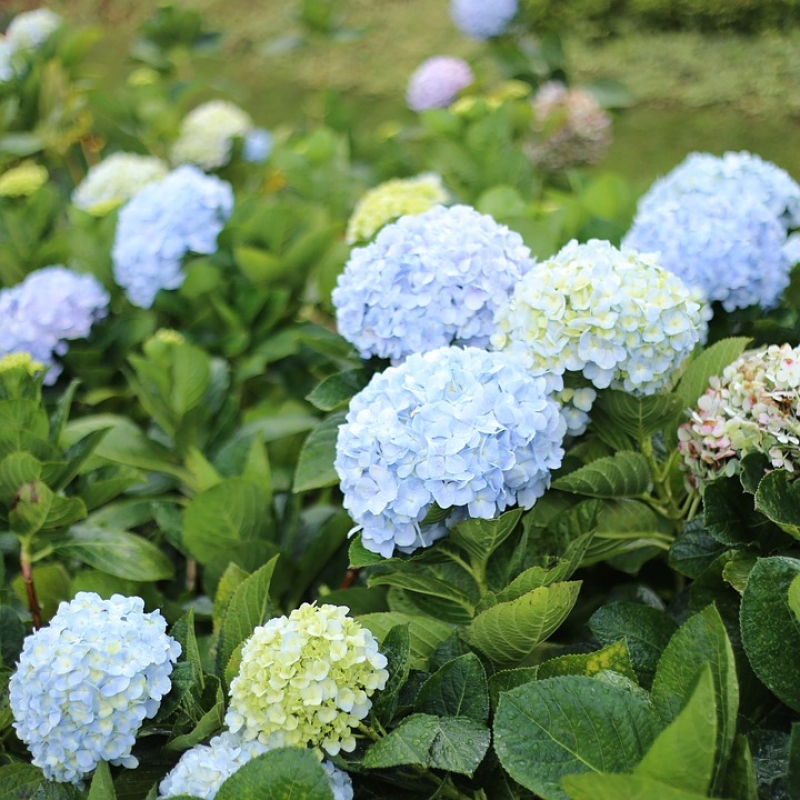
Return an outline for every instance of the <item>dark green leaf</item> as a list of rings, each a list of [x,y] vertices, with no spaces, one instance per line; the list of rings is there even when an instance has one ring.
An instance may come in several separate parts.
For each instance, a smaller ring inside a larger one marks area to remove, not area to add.
[[[116,795],[109,767],[107,761],[101,761],[98,765],[92,778],[87,800],[116,800]]]
[[[800,485],[793,478],[793,474],[783,469],[778,469],[770,472],[761,481],[755,494],[755,504],[757,509],[763,513],[784,531],[796,539],[800,539]]]
[[[345,420],[346,413],[342,411],[331,415],[309,434],[301,449],[293,482],[293,492],[300,492],[335,485],[339,483],[339,478],[333,466],[336,452],[336,444],[339,428]]]
[[[445,717],[465,717],[479,723],[487,723],[489,715],[489,692],[486,672],[479,658],[471,652],[446,663],[425,682],[420,689],[415,706],[415,711]]]
[[[449,539],[459,546],[476,559],[483,560],[487,558],[503,543],[516,527],[522,514],[522,510],[515,510],[500,515],[496,520],[470,519],[458,524],[450,531]]]
[[[622,451],[608,457],[598,459],[553,482],[553,488],[588,496],[600,498],[612,498],[637,496],[647,491],[651,481],[650,471],[647,460],[642,454],[631,451]]]
[[[306,398],[315,407],[326,412],[334,411],[348,404],[350,399],[366,385],[368,376],[365,370],[359,368],[338,373],[330,376],[321,382]]]

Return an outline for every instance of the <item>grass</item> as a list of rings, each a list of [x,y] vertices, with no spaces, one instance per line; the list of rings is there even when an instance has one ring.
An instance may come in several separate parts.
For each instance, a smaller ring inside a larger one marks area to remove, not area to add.
[[[617,118],[614,144],[606,166],[638,181],[650,181],[693,150],[749,149],[775,161],[800,178],[800,149],[793,144],[800,125],[800,30],[752,37],[730,35],[707,38],[695,33],[643,34],[590,43],[566,37],[569,71],[579,84],[606,77],[626,82],[637,103]],[[365,31],[356,41],[314,41],[312,45],[283,52],[275,45],[296,31],[292,17],[293,4],[282,0],[184,0],[179,4],[199,10],[210,28],[225,32],[219,60],[207,69],[213,88],[232,94],[260,123],[272,126],[318,115],[320,90],[333,89],[355,108],[362,126],[374,126],[388,119],[410,119],[403,98],[407,77],[423,58],[441,52],[475,61],[479,70],[488,68],[481,46],[462,37],[449,21],[447,0],[347,0],[343,3],[347,25]],[[123,54],[137,26],[158,4],[131,0],[56,0],[51,7],[80,24],[100,23],[108,32],[96,55],[112,83],[123,73]],[[12,0],[12,11],[23,5]]]

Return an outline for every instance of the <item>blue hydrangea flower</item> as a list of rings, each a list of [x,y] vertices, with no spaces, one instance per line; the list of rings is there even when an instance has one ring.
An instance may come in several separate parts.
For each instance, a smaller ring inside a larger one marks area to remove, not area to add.
[[[515,503],[529,509],[550,485],[550,471],[561,465],[566,424],[550,392],[562,383],[552,377],[534,377],[513,356],[474,348],[443,347],[428,353],[412,355],[402,364],[379,373],[351,401],[345,423],[339,428],[335,461],[346,508],[362,532],[363,546],[388,558],[396,549],[407,553],[429,545],[446,534],[449,526],[467,517],[491,519]],[[435,506],[451,512],[445,521],[422,525],[423,519]]]
[[[14,74],[14,68],[12,62],[12,57],[16,51],[15,47],[6,37],[0,36],[0,83],[7,82],[13,78]]]
[[[437,108],[445,108],[453,102],[461,91],[473,82],[474,76],[467,62],[462,59],[445,56],[434,56],[422,62],[411,75],[406,92],[407,107],[416,112]]]
[[[493,316],[496,308],[503,304],[517,282],[535,263],[519,235],[468,206],[437,207],[421,214],[405,216],[383,228],[369,246],[354,249],[332,295],[340,334],[356,346],[364,359],[374,355],[397,361],[412,353],[421,352],[452,344],[486,346],[494,329]]]
[[[184,165],[174,170],[161,181],[150,183],[121,208],[112,253],[114,277],[133,304],[143,308],[151,307],[159,290],[178,288],[183,283],[182,260],[187,253],[210,254],[217,250],[217,237],[233,209],[233,193],[230,184],[214,176],[206,175],[194,165]]]
[[[485,40],[503,33],[518,11],[518,0],[450,0],[450,15],[455,25],[464,35],[477,40]]]
[[[205,800],[214,800],[223,783],[253,758],[269,751],[269,747],[256,739],[248,740],[226,731],[211,739],[209,743],[197,745],[184,753],[175,766],[159,785],[158,800],[163,800],[182,795],[189,795]],[[352,782],[348,774],[326,760],[321,764],[327,775],[335,800],[353,800]]]
[[[520,280],[506,305],[500,308],[496,316],[497,330],[491,341],[492,347],[509,352],[536,375],[562,375],[565,371],[580,372],[598,388],[619,388],[638,395],[653,394],[668,384],[674,372],[705,336],[709,310],[703,299],[653,258],[625,247],[621,251],[604,241],[592,240],[583,245],[573,241]]]
[[[31,272],[22,283],[0,290],[0,356],[13,353],[28,353],[37,361],[50,367],[44,383],[54,384],[62,368],[53,360],[68,351],[68,341],[87,337],[94,322],[106,317],[110,295],[92,275],[80,275],[59,264]]]
[[[244,161],[252,163],[261,163],[267,160],[273,148],[273,138],[270,132],[262,128],[255,127],[246,133],[244,139],[243,144],[242,157]]]
[[[744,151],[738,153],[728,152],[721,157],[706,153],[693,153],[667,175],[654,183],[638,203],[638,212],[645,213],[667,201],[680,201],[685,194],[696,193],[712,196],[723,194],[729,197],[737,196],[750,203],[761,202],[781,221],[785,228],[800,227],[800,185],[784,170],[758,156]]]
[[[711,195],[701,192],[685,193],[680,200],[666,200],[657,205],[647,203],[637,214],[622,243],[639,251],[655,253],[661,264],[679,277],[688,286],[698,287],[709,301],[720,301],[725,311],[757,305],[767,309],[775,305],[789,282],[789,274],[793,262],[788,255],[786,231],[775,215],[761,202],[749,202],[748,196],[718,188],[718,194]]]
[[[102,761],[133,768],[139,763],[130,752],[143,720],[154,717],[164,696],[171,690],[170,674],[181,650],[179,643],[166,634],[166,622],[159,611],[145,613],[143,600],[114,595],[107,601],[90,592],[79,592],[70,603],[62,602],[49,625],[26,637],[17,668],[9,681],[9,697],[16,733],[33,754],[32,763],[41,768],[48,779],[77,784]]]

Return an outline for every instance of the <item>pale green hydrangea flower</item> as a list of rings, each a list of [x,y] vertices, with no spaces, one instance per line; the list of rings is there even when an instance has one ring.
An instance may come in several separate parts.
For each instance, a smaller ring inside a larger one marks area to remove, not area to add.
[[[700,398],[688,422],[679,428],[679,447],[690,482],[701,488],[716,477],[737,475],[741,458],[750,453],[761,453],[767,456],[772,468],[784,468],[793,473],[800,472],[800,348],[784,344],[746,353],[724,369],[721,376],[711,378],[709,389]]]
[[[348,222],[346,236],[347,244],[368,241],[377,231],[390,222],[402,216],[421,214],[439,204],[446,204],[450,198],[442,183],[440,176],[433,173],[427,173],[411,178],[389,180],[368,191],[358,202]]]
[[[330,755],[352,751],[357,743],[351,730],[370,713],[372,693],[383,688],[388,680],[387,659],[378,649],[377,641],[370,631],[347,615],[348,608],[343,606],[303,604],[288,616],[273,619],[256,629],[243,646],[240,669],[230,688],[231,699],[225,722],[232,733],[241,735],[245,740],[257,739],[268,747],[295,746],[320,748]]]
[[[185,117],[181,124],[178,138],[173,145],[171,153],[171,161],[176,165],[187,163],[198,165],[205,170],[213,170],[223,166],[230,160],[233,142],[236,137],[244,138],[253,127],[253,122],[249,114],[230,101],[214,100],[196,107]]]
[[[44,369],[44,365],[40,362],[33,359],[29,353],[17,352],[5,355],[0,358],[0,373],[16,369],[24,369],[32,376]]]
[[[638,395],[653,394],[669,384],[672,375],[697,344],[705,338],[709,309],[694,291],[686,287],[676,276],[659,265],[655,258],[629,249],[619,250],[606,241],[593,240],[585,244],[570,242],[555,256],[528,272],[518,283],[509,301],[495,313],[496,331],[491,340],[492,347],[517,354],[536,375],[580,372],[598,388],[620,388]]]
[[[126,202],[148,184],[161,180],[168,174],[168,166],[158,158],[131,153],[118,152],[111,155],[90,168],[84,179],[72,193],[72,203],[77,207],[97,217],[105,216],[115,208]]]
[[[8,170],[0,176],[0,196],[15,197],[23,197],[30,196],[47,182],[49,175],[46,168],[32,161],[26,161]]]

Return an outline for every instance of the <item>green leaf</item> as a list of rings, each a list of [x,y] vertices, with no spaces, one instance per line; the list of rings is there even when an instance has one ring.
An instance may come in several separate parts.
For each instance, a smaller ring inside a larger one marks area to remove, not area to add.
[[[384,563],[386,559],[378,554],[366,549],[363,544],[361,535],[358,534],[352,538],[349,548],[349,566],[353,569],[359,569],[367,566],[371,566]]]
[[[496,671],[489,679],[490,704],[493,711],[495,711],[502,693],[523,685],[524,685],[538,678],[539,665],[529,667],[525,667]]]
[[[173,577],[175,570],[174,562],[158,546],[138,535],[126,531],[111,529],[86,524],[72,526],[69,531],[52,544],[64,556],[77,559],[97,569],[120,578],[144,582],[163,580]]]
[[[165,749],[180,752],[187,750],[208,739],[223,728],[225,713],[225,695],[220,681],[215,676],[208,679],[214,682],[215,687],[209,686],[209,690],[215,688],[214,704],[203,714],[189,732],[176,736],[165,745]]]
[[[648,777],[623,774],[583,774],[566,776],[563,782],[569,798],[573,800],[704,800],[708,795],[682,791]]]
[[[715,790],[719,789],[736,732],[736,725],[739,703],[739,689],[733,649],[721,617],[715,606],[710,605],[684,623],[672,637],[659,662],[652,688],[652,700],[665,724],[675,720],[693,692],[697,675],[704,665],[710,665],[715,688],[718,723],[717,730],[717,749],[718,755],[714,783]]]
[[[685,706],[671,723],[661,732],[634,771],[636,775],[660,781],[674,788],[704,796],[709,789],[714,769],[717,733],[717,719],[714,684],[710,666],[706,664],[701,669],[695,689]]]
[[[385,585],[400,588],[429,598],[438,598],[446,601],[441,618],[456,624],[468,623],[472,619],[475,607],[469,595],[451,583],[434,575],[432,571],[420,566],[417,572],[408,572],[401,570],[370,576],[368,583],[369,587]]]
[[[630,497],[639,495],[647,491],[651,482],[650,472],[647,460],[642,454],[631,451],[621,451],[611,456],[598,459],[554,481],[553,488],[591,497],[604,498]]]
[[[745,735],[741,734],[735,738],[725,777],[725,782],[722,795],[733,800],[758,800],[758,787],[755,772],[755,768],[748,740]]]
[[[476,722],[486,724],[489,716],[489,690],[486,672],[479,658],[472,652],[453,659],[445,664],[430,677],[421,687],[415,703],[415,711],[443,717],[466,717]]]
[[[669,564],[673,569],[689,578],[696,579],[709,567],[711,563],[725,551],[726,547],[711,537],[704,527],[702,517],[697,517],[684,526],[683,530],[671,545],[669,553]]]
[[[790,583],[788,594],[788,603],[791,610],[800,624],[800,574]]]
[[[658,394],[642,396],[636,396],[623,391],[607,389],[599,394],[596,405],[604,411],[614,422],[637,441],[643,441],[664,428],[668,423],[677,421],[685,406],[682,398],[675,394]]]
[[[45,781],[42,771],[33,765],[25,763],[11,763],[0,767],[0,796],[7,800],[30,800],[36,791]]]
[[[409,625],[405,624],[392,628],[383,640],[379,648],[388,661],[387,667],[389,678],[385,687],[378,695],[373,705],[373,711],[381,722],[386,726],[391,722],[399,705],[399,695],[409,676],[411,655]]]
[[[462,548],[474,558],[482,561],[489,557],[508,537],[514,530],[522,515],[522,510],[515,510],[501,514],[498,518],[492,520],[476,519],[469,519],[457,525],[450,531],[449,540]]]
[[[392,628],[398,625],[409,625],[410,650],[413,657],[419,662],[426,664],[429,656],[440,644],[452,635],[454,629],[451,625],[423,616],[412,615],[399,612],[377,612],[360,616],[357,619],[374,634],[379,641],[383,640]]]
[[[539,665],[538,677],[542,679],[567,675],[580,675],[592,677],[604,671],[609,670],[623,675],[634,683],[638,682],[638,677],[633,668],[627,645],[624,640],[608,645],[600,650],[589,653],[573,654],[561,656],[548,660]]]
[[[33,483],[41,477],[42,469],[42,463],[29,453],[21,451],[11,453],[0,461],[0,504],[9,505],[22,485],[26,483]]]
[[[750,573],[742,598],[740,613],[742,642],[749,661],[760,680],[781,700],[795,710],[800,710],[800,681],[798,677],[797,665],[800,658],[800,621],[790,605],[790,589],[800,574],[800,560],[781,556],[759,559]]]
[[[413,714],[402,722],[396,729],[369,747],[361,763],[362,767],[369,769],[381,769],[403,765],[416,765],[426,768],[442,769],[471,777],[482,761],[490,745],[490,734],[487,728],[481,724],[466,718],[439,717],[427,714]]]
[[[794,478],[793,474],[784,469],[777,469],[768,473],[759,484],[755,496],[755,508],[763,513],[784,531],[796,539],[800,539],[800,486]]]
[[[233,254],[237,265],[243,274],[253,283],[257,285],[269,283],[272,279],[284,275],[285,269],[281,259],[274,255],[258,248],[241,245],[233,248]]]
[[[54,498],[53,493],[45,483],[39,480],[35,480],[20,487],[11,502],[9,508],[8,522],[12,531],[18,535],[24,537],[32,536],[41,530],[47,520]]]
[[[60,602],[72,598],[70,576],[64,566],[60,563],[36,564],[31,571],[41,612],[42,623],[46,624],[56,612]],[[24,607],[28,608],[28,602],[25,584],[21,575],[16,575],[11,584],[14,593]]]
[[[14,667],[21,651],[26,634],[25,628],[16,611],[8,606],[0,606],[0,667]]]
[[[638,603],[619,601],[601,607],[590,619],[588,624],[592,632],[602,644],[607,646],[623,640],[627,643],[631,661],[642,687],[649,688],[652,684],[658,662],[678,626],[667,614],[655,608]]]
[[[365,370],[358,368],[334,374],[325,379],[307,395],[306,399],[317,408],[326,412],[333,411],[347,405],[352,397],[367,385],[368,376]]]
[[[514,600],[498,604],[480,613],[464,631],[463,636],[468,643],[480,650],[495,663],[510,664],[518,662],[532,651],[535,646],[548,638],[564,621],[576,602],[581,585],[578,581],[555,583],[549,586],[538,588]]]
[[[599,679],[580,676],[565,676],[531,682],[502,694],[494,722],[494,746],[501,763],[513,779],[545,800],[564,800],[567,796],[560,785],[563,776],[584,772],[631,772],[655,739],[660,727],[658,717],[645,692],[613,685]]]
[[[100,761],[92,778],[87,800],[116,800],[116,794],[113,784],[109,767],[107,761]]]
[[[338,429],[345,420],[346,412],[342,411],[333,414],[321,422],[308,436],[301,449],[294,478],[293,489],[295,493],[339,484],[339,478],[333,466],[335,458]]]
[[[697,358],[693,359],[684,372],[674,391],[682,400],[685,409],[694,409],[699,399],[709,387],[709,381],[711,377],[721,375],[725,367],[737,359],[744,351],[750,341],[748,337],[736,337],[721,340],[704,350]]]

